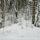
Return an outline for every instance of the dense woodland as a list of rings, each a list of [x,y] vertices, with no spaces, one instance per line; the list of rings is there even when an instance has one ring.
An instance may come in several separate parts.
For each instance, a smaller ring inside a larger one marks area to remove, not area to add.
[[[5,27],[5,26],[17,23],[21,22],[21,19],[23,22],[22,18],[27,21],[27,20],[31,20],[32,24],[35,26],[40,27],[40,1],[38,0],[0,0],[0,29],[1,27]]]

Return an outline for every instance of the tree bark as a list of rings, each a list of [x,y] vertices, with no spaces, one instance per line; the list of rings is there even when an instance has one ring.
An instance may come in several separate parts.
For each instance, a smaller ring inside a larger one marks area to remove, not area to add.
[[[33,7],[32,11],[33,9],[32,14],[32,24],[34,24],[35,20],[35,12],[36,14],[35,9],[35,0],[33,0]]]
[[[1,0],[1,4],[2,16],[2,20],[3,18],[2,23],[2,27],[4,27],[5,18],[4,7],[4,0]]]

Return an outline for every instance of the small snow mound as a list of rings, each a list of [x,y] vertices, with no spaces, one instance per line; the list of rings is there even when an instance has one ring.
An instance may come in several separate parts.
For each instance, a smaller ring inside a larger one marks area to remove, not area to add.
[[[7,26],[1,29],[0,28],[0,32],[4,32],[2,31],[7,32],[39,32],[40,30],[40,28],[38,28],[31,24],[31,21],[24,21],[26,20],[23,21],[20,23],[10,25],[12,26]],[[20,26],[20,24],[21,24],[21,25]]]

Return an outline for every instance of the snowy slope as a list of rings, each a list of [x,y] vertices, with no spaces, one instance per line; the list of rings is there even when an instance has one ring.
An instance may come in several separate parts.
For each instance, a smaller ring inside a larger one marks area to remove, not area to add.
[[[23,22],[20,26],[20,22],[17,24],[13,24],[10,26],[8,26],[3,29],[4,28],[0,29],[0,40],[40,40],[40,28],[34,27],[31,23],[30,21],[23,21]],[[25,27],[25,22],[27,25]]]

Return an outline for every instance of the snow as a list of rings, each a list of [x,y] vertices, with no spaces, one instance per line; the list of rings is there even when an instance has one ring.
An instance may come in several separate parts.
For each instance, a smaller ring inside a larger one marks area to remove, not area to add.
[[[32,25],[30,20],[28,21],[23,20],[25,21],[21,22],[20,22],[16,24],[13,24],[9,26],[5,27],[1,29],[0,30],[0,40],[40,40],[40,28],[38,28]]]

